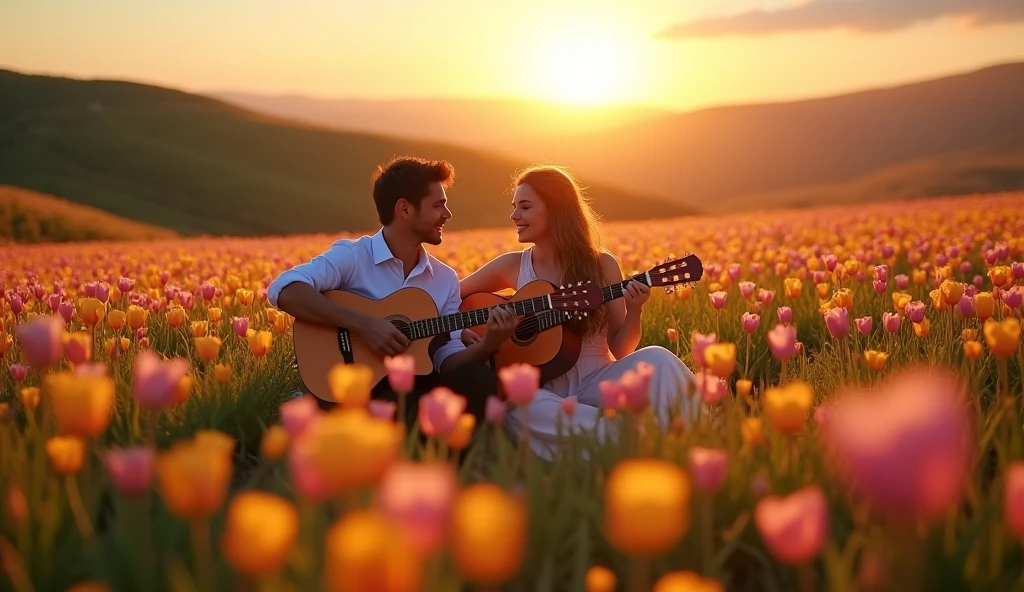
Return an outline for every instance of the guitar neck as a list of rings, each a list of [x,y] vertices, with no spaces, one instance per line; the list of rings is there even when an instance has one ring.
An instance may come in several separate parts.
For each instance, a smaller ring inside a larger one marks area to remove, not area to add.
[[[617,283],[602,287],[601,291],[604,302],[609,302],[623,296],[627,285],[632,281],[637,281],[649,287],[651,286],[647,273],[642,273],[623,280]]]
[[[426,319],[419,320],[409,323],[407,336],[413,339],[419,339],[431,337],[439,334],[457,331],[470,327],[486,324],[490,315],[490,308],[479,309]],[[511,306],[513,314],[520,316],[551,310],[552,306],[550,296],[545,295],[523,300],[511,302],[504,306]]]

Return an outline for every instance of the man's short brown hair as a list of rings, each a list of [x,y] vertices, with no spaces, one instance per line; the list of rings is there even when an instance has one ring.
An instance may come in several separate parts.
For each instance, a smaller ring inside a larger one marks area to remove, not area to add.
[[[403,197],[418,209],[423,198],[429,195],[431,183],[440,183],[445,190],[454,183],[455,175],[453,166],[445,160],[431,160],[410,156],[394,157],[386,165],[378,165],[371,179],[373,186],[373,197],[381,225],[388,225],[393,221],[395,205]]]

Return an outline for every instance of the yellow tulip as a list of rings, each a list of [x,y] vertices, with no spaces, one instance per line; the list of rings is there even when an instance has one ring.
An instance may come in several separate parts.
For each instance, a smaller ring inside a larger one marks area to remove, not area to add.
[[[370,398],[373,382],[372,368],[362,364],[348,364],[338,363],[329,370],[328,377],[328,382],[332,397],[340,405],[346,407],[361,407],[366,406]]]
[[[730,376],[735,369],[736,363],[736,347],[735,343],[714,343],[706,347],[704,351],[705,364],[709,371],[717,377],[724,378]]]
[[[927,280],[927,275],[925,271],[918,269],[914,269],[912,273],[912,280],[915,285],[924,285]]]
[[[32,411],[38,407],[40,400],[40,387],[23,387],[19,393],[19,398],[26,411]]]
[[[344,493],[360,487],[376,484],[384,473],[399,456],[403,435],[398,424],[372,417],[365,407],[341,407],[324,415],[308,429],[304,443],[310,447],[310,459],[330,491]],[[347,451],[343,457],[337,453],[342,450]]]
[[[250,329],[247,335],[248,346],[251,353],[256,357],[262,357],[267,354],[272,344],[273,336],[272,332],[263,330],[257,331]]]
[[[421,589],[424,568],[423,559],[416,551],[410,538],[398,524],[377,510],[358,509],[347,513],[328,530],[324,545],[327,587],[332,592],[414,592]],[[496,543],[500,546],[497,540],[488,540],[488,553],[480,553],[480,547],[474,549],[474,553],[483,556],[491,556]]]
[[[52,468],[58,475],[68,475],[76,473],[80,470],[84,459],[84,441],[80,438],[73,436],[53,436],[46,441],[45,449]]]
[[[277,572],[284,566],[298,540],[298,513],[293,505],[280,496],[265,491],[245,491],[235,496],[228,506],[223,534],[220,540],[220,548],[223,556],[237,573],[252,577],[266,576]]]
[[[853,299],[852,290],[845,288],[835,292],[832,297],[832,301],[835,307],[846,308],[848,311],[853,309]]]
[[[963,344],[964,353],[967,358],[971,360],[977,359],[983,351],[981,342],[976,341],[965,341]]]
[[[930,328],[930,319],[924,318],[921,323],[913,323],[914,330],[915,334],[919,337],[925,337],[929,334]]]
[[[936,288],[930,291],[929,295],[932,300],[933,304],[937,311],[943,311],[949,308],[949,306],[946,302],[944,295],[942,293],[941,289]]]
[[[766,390],[764,400],[765,405],[764,410],[765,418],[778,430],[785,433],[794,433],[802,429],[814,399],[813,389],[807,382],[795,381],[789,383],[783,387],[771,387]]]
[[[880,372],[885,366],[888,358],[888,354],[875,350],[865,350],[863,357],[869,369],[874,372]]]
[[[156,474],[161,495],[168,510],[177,517],[188,520],[206,518],[220,509],[223,505],[231,475],[231,457],[212,446],[200,444],[193,440],[178,440],[169,450],[157,457]]]
[[[94,327],[101,322],[105,314],[105,304],[96,298],[81,298],[78,302],[78,315],[81,321],[89,326]]]
[[[457,570],[463,578],[481,587],[496,588],[513,577],[520,568],[524,558],[527,529],[527,508],[522,499],[507,493],[496,485],[484,482],[472,485],[462,490],[457,496],[453,506],[450,525],[451,556]],[[489,549],[483,554],[480,549]]]
[[[113,405],[115,392],[115,382],[108,376],[80,376],[68,371],[49,373],[44,378],[42,391],[51,402],[54,420],[59,430],[63,433],[82,438],[90,438],[102,434],[108,426]]]
[[[187,320],[187,315],[183,307],[176,305],[168,309],[166,316],[168,325],[173,328],[178,328],[184,325]]]
[[[974,296],[975,312],[978,319],[983,322],[987,320],[993,316],[995,308],[995,300],[993,294],[990,292],[979,292]]]
[[[125,312],[120,310],[112,310],[107,316],[107,324],[116,331],[121,330],[125,325],[127,320],[127,316]]]
[[[691,486],[689,477],[679,465],[665,460],[650,458],[634,458],[619,462],[608,476],[605,486],[604,530],[606,538],[617,551],[629,556],[652,557],[668,551],[686,534],[690,525],[690,506]]]
[[[740,426],[741,436],[746,446],[751,447],[764,443],[763,422],[761,418],[749,417],[741,419]]]
[[[220,321],[222,317],[222,309],[220,308],[215,307],[207,309],[208,316],[210,321],[215,323]]]
[[[802,287],[802,281],[797,278],[786,278],[784,281],[784,292],[787,297],[796,299],[801,295]]]
[[[1007,283],[1012,276],[1011,268],[1007,266],[995,266],[988,270],[986,274],[994,286],[1001,287]]]
[[[227,384],[231,379],[232,373],[232,369],[230,365],[225,364],[217,364],[214,369],[214,374],[216,381],[220,384]]]
[[[1021,335],[1021,325],[1019,320],[1011,317],[999,322],[990,319],[984,323],[984,334],[988,348],[995,356],[1001,359],[1006,359],[1014,355],[1018,351]]]
[[[964,284],[947,279],[945,279],[940,286],[940,290],[944,300],[947,305],[954,306],[958,305],[964,294],[965,290]]]
[[[119,346],[119,352],[127,351],[131,344],[131,341],[125,337],[115,338],[117,337],[111,337],[104,341],[104,350],[107,356],[112,358],[115,357],[114,346],[116,341]]]
[[[192,321],[191,326],[191,331],[194,337],[203,337],[207,335],[209,330],[209,322],[204,320],[200,320],[196,321]]]
[[[219,351],[222,344],[220,338],[209,336],[195,337],[195,346],[198,357],[205,362],[210,362],[215,359],[219,355]]]
[[[130,305],[126,314],[128,325],[133,331],[136,331],[147,324],[149,314],[147,310],[137,305]]]

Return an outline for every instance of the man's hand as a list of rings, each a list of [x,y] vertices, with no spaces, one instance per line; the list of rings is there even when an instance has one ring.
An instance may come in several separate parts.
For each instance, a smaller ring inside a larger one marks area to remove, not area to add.
[[[482,340],[483,339],[479,334],[475,332],[470,329],[465,329],[460,333],[461,340],[465,346],[469,346]]]
[[[487,332],[483,339],[483,347],[490,353],[496,352],[505,341],[513,335],[518,324],[519,319],[508,309],[502,305],[491,309],[487,325]]]
[[[366,341],[367,345],[381,356],[395,356],[405,351],[410,343],[409,339],[396,327],[388,320],[367,316],[359,324],[358,332],[361,338]]]

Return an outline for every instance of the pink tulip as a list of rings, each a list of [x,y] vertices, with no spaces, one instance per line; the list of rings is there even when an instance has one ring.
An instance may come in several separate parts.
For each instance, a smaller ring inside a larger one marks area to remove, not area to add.
[[[599,390],[601,398],[601,406],[606,409],[613,410],[619,410],[625,406],[625,397],[620,384],[617,380],[605,380],[599,382]]]
[[[758,297],[759,301],[766,305],[772,302],[775,294],[773,290],[759,289],[758,292]]]
[[[12,379],[17,383],[21,382],[25,379],[28,370],[28,366],[18,363],[10,365],[9,369]]]
[[[499,425],[504,421],[507,410],[506,404],[498,397],[493,395],[488,397],[486,401],[485,416],[486,421],[495,425]]]
[[[232,328],[234,332],[238,337],[245,338],[249,327],[249,321],[248,317],[232,317]]]
[[[822,283],[825,281],[826,276],[826,272],[819,270],[815,270],[812,274],[812,279],[815,284]]]
[[[868,398],[856,386],[846,394],[840,394],[828,406],[828,421],[822,434],[832,457],[829,462],[842,482],[881,513],[898,520],[939,520],[962,500],[969,477],[975,439],[971,429],[973,422],[962,399],[962,388],[956,375],[938,367],[904,370],[880,386]]]
[[[833,254],[827,254],[822,257],[822,261],[829,272],[833,272],[836,268],[838,261],[837,257]]]
[[[1024,542],[1024,461],[1017,460],[1009,464],[1004,475],[1003,499],[1004,520],[1011,533]]]
[[[209,302],[214,298],[216,291],[216,286],[207,282],[203,282],[200,286],[200,294],[204,301]]]
[[[9,297],[10,306],[11,310],[15,316],[19,315],[24,309],[24,303],[22,297],[16,293],[11,293]]]
[[[702,370],[695,374],[695,382],[704,403],[710,406],[714,406],[719,404],[726,393],[726,386],[721,378]]]
[[[367,406],[369,414],[376,418],[390,421],[394,420],[397,406],[395,402],[381,399],[373,399],[368,402]]]
[[[784,325],[791,325],[793,318],[793,312],[791,308],[787,306],[782,306],[777,309],[777,315],[780,323]]]
[[[741,294],[744,299],[749,299],[753,296],[756,286],[753,282],[748,281],[744,281],[739,283],[739,287]]]
[[[74,308],[73,304],[69,301],[62,301],[58,306],[58,311],[61,317],[65,323],[69,323],[72,321],[74,314]]]
[[[721,449],[711,449],[699,447],[692,447],[689,452],[689,465],[696,489],[704,493],[712,494],[718,491],[725,483],[728,470],[728,452]]]
[[[970,273],[972,269],[972,265],[970,261],[963,261],[960,265],[960,272],[965,276]]]
[[[705,366],[704,351],[707,346],[718,342],[716,333],[703,334],[695,331],[691,336],[691,350],[694,361],[697,366]]]
[[[710,294],[710,300],[712,305],[716,310],[720,310],[726,305],[728,294],[723,291],[717,291]]]
[[[1012,310],[1015,310],[1021,306],[1024,301],[1024,287],[1020,286],[1014,286],[1013,289],[1004,292],[1002,301]]]
[[[858,331],[864,336],[868,336],[871,331],[873,322],[873,318],[869,316],[858,318],[855,321]]]
[[[888,333],[894,333],[899,330],[901,323],[901,317],[895,313],[884,312],[882,316],[882,320],[883,326]]]
[[[795,355],[796,331],[795,327],[779,324],[774,327],[767,335],[770,348],[774,357],[780,360],[789,360]]]
[[[987,263],[991,266],[995,265],[999,259],[999,253],[993,249],[988,249],[984,254],[984,258]]]
[[[886,244],[882,248],[882,256],[885,258],[893,257],[892,256],[894,253],[894,246]]]
[[[51,312],[57,312],[59,307],[62,300],[61,294],[55,293],[50,295],[47,299],[47,306]]]
[[[537,367],[528,364],[516,363],[500,369],[497,373],[507,398],[513,405],[525,405],[531,402],[539,389],[540,371]]]
[[[978,288],[973,284],[965,284],[965,288],[964,295],[972,298],[978,293]]]
[[[403,394],[407,394],[412,392],[415,381],[415,358],[407,354],[401,354],[397,356],[385,356],[384,363],[388,373],[387,376],[390,386],[396,393]]]
[[[466,408],[467,400],[462,396],[445,387],[436,387],[419,399],[419,418],[421,429],[425,435],[443,439],[449,436],[455,428],[459,418]]]
[[[905,274],[898,274],[895,278],[896,285],[898,289],[905,289],[909,286],[910,280],[909,276]]]
[[[760,319],[759,315],[747,312],[742,315],[742,326],[744,331],[748,334],[752,334],[757,331]]]
[[[118,281],[118,288],[121,293],[124,294],[131,292],[135,285],[135,280],[127,277],[121,276]]]
[[[97,291],[97,282],[92,281],[85,284],[84,289],[84,293],[85,297],[90,298],[95,298]]]
[[[408,536],[415,547],[424,557],[438,550],[445,541],[454,498],[458,488],[458,479],[451,465],[444,462],[421,463],[417,462],[400,462],[391,466],[383,476],[377,488],[376,497],[377,505],[382,512],[397,523]]]
[[[759,274],[762,270],[762,266],[760,262],[751,262],[749,265],[749,272],[755,276]]]
[[[620,377],[618,381],[624,397],[624,407],[632,412],[639,413],[643,412],[649,405],[649,385],[654,372],[654,366],[646,362],[641,361],[632,369],[626,370]]]
[[[289,437],[294,440],[304,433],[313,422],[320,414],[320,408],[315,398],[310,395],[305,395],[299,398],[290,400],[280,405],[281,422]]]
[[[958,307],[961,316],[966,319],[973,318],[976,313],[973,299],[965,295],[961,297]]]
[[[165,361],[149,349],[139,354],[135,359],[135,365],[133,370],[132,389],[133,393],[140,403],[150,408],[165,408],[174,404],[174,400],[180,381],[189,372],[189,362],[183,358],[175,358]]]
[[[561,403],[561,408],[564,414],[568,417],[573,417],[575,412],[578,400],[576,396],[570,396],[563,399]]]
[[[104,282],[99,282],[96,287],[95,296],[97,299],[106,304],[109,300],[110,291],[110,287],[108,283]]]
[[[65,327],[60,318],[50,315],[36,317],[16,327],[16,334],[18,341],[21,346],[23,358],[28,365],[38,369],[46,368],[55,364],[61,359],[63,352],[63,345],[62,338]]]
[[[287,449],[288,471],[292,486],[301,498],[314,502],[324,502],[333,495],[323,476],[317,468],[314,458],[315,452],[315,435],[307,434],[309,430],[315,429],[315,420],[307,431],[291,442]]]
[[[827,329],[831,336],[836,339],[842,339],[850,335],[850,327],[847,308],[837,307],[831,309],[824,315]]]
[[[972,282],[977,289],[981,289],[983,287],[984,283],[984,278],[980,275],[975,275],[972,281]]]
[[[773,557],[783,563],[794,566],[806,564],[814,560],[821,552],[829,535],[830,525],[827,499],[818,485],[810,485],[785,496],[767,496],[758,501],[755,510],[754,521],[760,535]]]
[[[887,289],[886,283],[882,281],[878,280],[873,280],[873,287],[875,292],[880,296],[884,295]]]
[[[888,279],[889,270],[889,266],[882,264],[884,265],[878,265],[874,267],[874,279],[883,283],[883,286]]]
[[[742,270],[741,265],[737,263],[732,263],[734,264],[730,264],[727,270],[728,277],[733,281],[737,281],[741,274]]]
[[[925,317],[926,307],[924,303],[919,301],[912,301],[906,305],[905,310],[907,316],[910,321],[914,323],[921,323]]]
[[[1024,262],[1013,262],[1011,265],[1011,271],[1013,278],[1019,280],[1024,278]]]
[[[149,489],[153,480],[154,472],[154,454],[151,448],[144,446],[139,446],[125,449],[113,448],[106,451],[105,462],[106,471],[115,489],[123,496],[138,496],[146,493]]]

